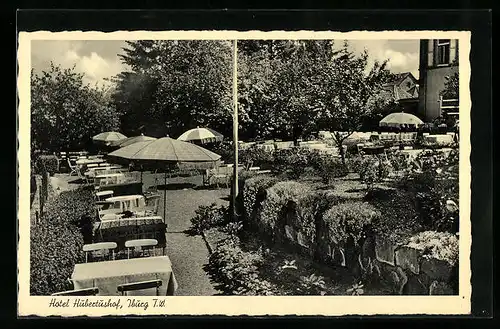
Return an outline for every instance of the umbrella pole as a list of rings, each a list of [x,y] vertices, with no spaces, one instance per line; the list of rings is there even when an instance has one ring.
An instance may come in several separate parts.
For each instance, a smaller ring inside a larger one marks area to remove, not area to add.
[[[164,222],[166,225],[166,215],[167,197],[167,191],[166,187],[167,183],[167,177],[166,172],[165,170],[164,177],[164,214],[163,219],[164,217]]]
[[[237,215],[236,205],[239,192],[238,189],[238,162],[239,164],[238,155],[238,118],[237,79],[237,40],[234,40],[233,57],[233,140],[234,154],[233,177],[232,200],[232,206],[233,218],[235,221],[238,216]]]

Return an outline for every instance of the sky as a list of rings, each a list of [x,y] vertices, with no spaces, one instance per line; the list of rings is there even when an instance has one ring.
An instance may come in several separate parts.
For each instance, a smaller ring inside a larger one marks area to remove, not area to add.
[[[113,40],[79,41],[53,40],[36,40],[31,43],[32,58],[32,68],[38,73],[49,68],[51,60],[54,64],[67,68],[75,66],[76,71],[84,74],[85,83],[106,85],[105,78],[111,77],[127,69],[118,56],[126,45],[125,41]],[[369,52],[370,60],[389,60],[388,68],[394,73],[411,72],[418,80],[419,44],[419,40],[351,40],[350,45],[355,52],[362,52],[365,48]]]

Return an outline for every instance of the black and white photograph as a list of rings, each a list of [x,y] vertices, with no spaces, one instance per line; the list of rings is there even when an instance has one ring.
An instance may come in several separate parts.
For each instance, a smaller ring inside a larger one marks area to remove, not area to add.
[[[45,315],[60,312],[100,312],[116,314],[174,312],[176,300],[195,295],[203,305],[224,302],[241,307],[248,297],[310,297],[320,309],[322,304],[388,309],[368,297],[395,297],[393,307],[421,314],[430,309],[415,306],[435,302],[438,314],[467,313],[470,296],[470,189],[470,118],[468,32],[400,33],[396,32],[320,33],[289,32],[205,34],[154,33],[26,33],[20,47],[20,121],[20,170],[25,191],[20,216],[20,290],[27,312],[34,315],[33,296]],[[314,307],[284,298],[276,304],[301,306],[306,313]],[[186,310],[192,300],[180,302]],[[236,302],[230,297],[246,297]]]

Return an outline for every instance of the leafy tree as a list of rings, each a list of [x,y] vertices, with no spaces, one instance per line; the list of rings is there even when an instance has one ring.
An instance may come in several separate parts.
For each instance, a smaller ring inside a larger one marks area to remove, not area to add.
[[[322,63],[329,60],[334,54],[332,46],[333,42],[328,40],[286,41],[275,40],[267,41],[244,40],[239,42],[239,48],[243,49],[238,62],[239,84],[239,109],[241,116],[243,135],[252,138],[300,138],[316,130],[316,121],[310,119],[310,114],[314,101],[314,91],[317,87],[321,79],[321,71]]]
[[[118,75],[118,87],[114,97],[117,107],[123,111],[122,123],[125,130],[133,130],[145,125],[156,123],[163,125],[169,135],[176,137],[187,130],[199,126],[208,126],[225,134],[229,134],[231,103],[231,93],[232,55],[230,42],[224,41],[194,40],[181,41],[129,41],[124,55],[121,56],[123,62],[129,66],[131,70]]]
[[[74,67],[70,69],[64,69],[51,63],[50,69],[37,74],[32,71],[31,82],[31,122],[32,148],[50,151],[71,150],[81,149],[90,141],[92,136],[105,131],[116,130],[118,123],[118,116],[109,98],[104,89],[97,87],[93,87],[83,82],[83,74],[76,73]]]
[[[384,95],[382,86],[391,77],[390,73],[386,68],[386,62],[375,61],[373,67],[369,68],[368,63],[369,53],[365,50],[361,56],[356,56],[349,48],[347,41],[331,61],[325,62],[322,69],[321,86],[316,93],[315,97],[316,103],[310,115],[318,121],[318,128],[333,129],[334,140],[339,148],[342,161],[345,165],[345,153],[342,146],[345,140],[353,133],[362,127],[364,118],[369,115],[375,110],[387,106],[392,100]]]

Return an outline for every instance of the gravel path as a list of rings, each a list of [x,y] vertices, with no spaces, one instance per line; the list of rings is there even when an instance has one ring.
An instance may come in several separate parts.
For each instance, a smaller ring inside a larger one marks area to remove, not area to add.
[[[208,251],[204,242],[200,236],[190,236],[184,233],[190,226],[190,220],[195,214],[195,210],[201,205],[208,205],[214,202],[227,205],[228,201],[223,200],[229,195],[229,189],[218,189],[212,190],[196,189],[201,183],[201,176],[195,177],[177,178],[167,179],[167,212],[166,221],[168,226],[167,231],[167,254],[171,260],[174,272],[179,285],[176,295],[191,296],[205,296],[219,293],[213,286],[203,268],[208,261]],[[144,174],[143,179],[145,189],[155,184],[154,174]],[[159,191],[163,193],[163,176],[158,174]],[[163,194],[162,196],[158,213],[163,216]]]

